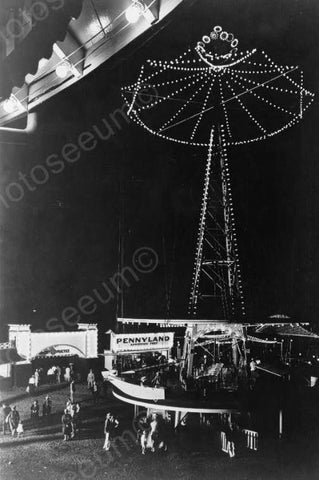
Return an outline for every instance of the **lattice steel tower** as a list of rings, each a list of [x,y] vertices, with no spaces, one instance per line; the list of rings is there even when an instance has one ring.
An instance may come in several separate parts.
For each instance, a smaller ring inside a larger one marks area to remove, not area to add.
[[[238,257],[238,250],[228,162],[225,147],[225,136],[223,126],[218,125],[212,129],[205,174],[204,186],[202,200],[194,267],[188,313],[193,317],[205,318],[207,311],[214,312],[215,318],[231,320],[238,319],[245,315],[243,294],[240,269]],[[217,137],[215,150],[213,152],[214,136]]]

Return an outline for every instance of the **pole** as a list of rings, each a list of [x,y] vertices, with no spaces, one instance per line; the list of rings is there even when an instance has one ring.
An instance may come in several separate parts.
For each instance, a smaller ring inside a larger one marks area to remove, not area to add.
[[[178,427],[180,420],[180,413],[181,412],[177,411],[175,413],[175,421],[174,425],[175,429]]]
[[[281,361],[284,362],[284,340],[281,340],[280,345],[280,349]]]
[[[283,411],[281,408],[279,411],[279,439],[283,438],[282,437],[283,431]]]
[[[232,351],[233,363],[237,368],[238,362],[238,357],[237,342],[236,338],[233,338],[232,341]]]

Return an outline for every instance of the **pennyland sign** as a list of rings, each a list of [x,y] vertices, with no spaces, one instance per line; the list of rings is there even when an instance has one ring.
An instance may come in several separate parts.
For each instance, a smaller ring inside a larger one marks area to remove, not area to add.
[[[155,351],[164,350],[170,350],[173,346],[174,336],[174,332],[162,332],[158,333],[132,334],[111,334],[111,350],[116,353],[121,352]]]

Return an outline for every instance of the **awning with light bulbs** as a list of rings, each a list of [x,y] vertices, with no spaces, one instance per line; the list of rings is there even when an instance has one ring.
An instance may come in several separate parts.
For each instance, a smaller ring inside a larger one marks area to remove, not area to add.
[[[59,7],[60,1],[53,2],[52,0],[40,0],[47,8],[47,10],[42,10],[43,19],[34,22],[34,26],[30,32],[13,50],[0,64],[0,97],[5,98],[9,97],[14,87],[21,87],[24,83],[27,74],[33,74],[37,73],[39,61],[44,58],[48,59],[51,57],[54,43],[58,41],[63,41],[66,35],[68,26],[72,18],[78,18],[82,10],[83,0],[63,0],[63,6]],[[19,28],[18,20],[15,28]],[[37,12],[41,18],[41,11]]]
[[[301,325],[297,323],[273,325],[270,326],[266,324],[257,328],[256,333],[260,334],[261,333],[267,335],[292,336],[312,338],[318,338],[319,340],[319,335],[309,331]]]
[[[3,41],[10,15],[15,15],[18,19],[30,11],[30,5],[35,4],[43,5],[48,8],[49,15],[35,24],[19,38],[12,49],[7,50],[5,58],[0,63],[0,127],[10,124],[14,120],[25,116],[39,105],[72,85],[107,61],[132,42],[146,33],[151,38],[173,19],[172,12],[178,16],[178,6],[184,8],[198,0],[36,0],[1,0],[0,5],[0,27],[0,59],[2,55],[1,50],[8,48]],[[147,40],[148,36],[143,36],[143,43]]]

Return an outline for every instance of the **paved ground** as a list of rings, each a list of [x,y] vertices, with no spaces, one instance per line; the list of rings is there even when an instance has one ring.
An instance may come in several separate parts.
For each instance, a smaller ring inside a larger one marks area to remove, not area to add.
[[[231,460],[221,452],[212,435],[190,435],[183,438],[174,438],[168,453],[159,453],[142,456],[134,441],[135,435],[131,420],[132,408],[124,405],[110,397],[105,398],[99,405],[95,406],[84,385],[79,385],[76,394],[83,407],[83,430],[81,438],[68,442],[63,442],[60,425],[61,414],[68,392],[67,387],[50,393],[53,400],[53,413],[50,425],[42,418],[36,426],[30,424],[29,416],[31,397],[17,399],[15,403],[25,423],[26,431],[23,438],[17,439],[0,435],[0,464],[1,480],[74,480],[83,479],[138,480],[165,479],[202,480],[216,478],[220,480],[305,480],[317,480],[319,476],[318,440],[310,436],[309,440],[267,444],[262,446],[259,453],[245,453]],[[103,452],[103,419],[107,410],[112,410],[119,417],[121,424],[120,438],[116,444],[116,448],[110,453]],[[42,392],[38,397],[40,406],[46,394]]]

